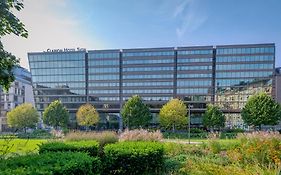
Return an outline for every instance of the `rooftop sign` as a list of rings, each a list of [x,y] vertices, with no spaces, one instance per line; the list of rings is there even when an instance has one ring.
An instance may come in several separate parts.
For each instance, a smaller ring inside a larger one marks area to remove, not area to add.
[[[86,51],[86,48],[81,48],[77,47],[76,49],[74,48],[70,48],[56,49],[51,49],[49,48],[45,51],[48,52],[66,52],[81,51]]]

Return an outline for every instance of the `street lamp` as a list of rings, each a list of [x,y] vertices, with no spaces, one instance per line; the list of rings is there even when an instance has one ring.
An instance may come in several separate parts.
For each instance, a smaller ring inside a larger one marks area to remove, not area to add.
[[[191,127],[190,129],[191,121],[191,108],[193,107],[190,103],[188,106],[188,114],[189,112],[188,117],[188,135],[189,145],[190,143],[190,131]]]

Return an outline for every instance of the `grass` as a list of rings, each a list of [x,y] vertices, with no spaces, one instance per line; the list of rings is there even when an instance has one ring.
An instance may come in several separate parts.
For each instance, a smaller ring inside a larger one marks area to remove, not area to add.
[[[0,139],[0,155],[3,154],[8,154],[13,153],[20,154],[33,153],[37,153],[38,151],[38,144],[40,144],[47,141],[46,139],[10,139],[12,140],[4,139]]]
[[[221,144],[235,144],[239,143],[239,140],[237,139],[218,139],[217,141]],[[187,139],[165,139],[163,140],[168,142],[169,141],[182,143],[185,142],[183,143],[188,143],[189,140]],[[192,142],[201,143],[207,143],[211,140],[205,139],[192,139],[191,137],[190,141]]]

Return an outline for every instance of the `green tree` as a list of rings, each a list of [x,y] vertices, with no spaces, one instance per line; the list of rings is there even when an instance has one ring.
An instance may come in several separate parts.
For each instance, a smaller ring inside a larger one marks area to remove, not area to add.
[[[80,106],[76,114],[76,118],[79,125],[88,127],[97,124],[99,120],[99,114],[96,110],[93,105],[89,104],[85,104],[81,106]]]
[[[186,127],[188,120],[186,116],[187,112],[187,108],[183,101],[182,101],[178,99],[172,99],[162,107],[159,114],[160,116],[160,125],[166,129],[172,129],[173,131],[176,129],[182,129]]]
[[[68,123],[69,119],[69,113],[67,110],[59,100],[55,100],[57,101],[54,101],[44,110],[43,115],[43,122],[48,125],[55,127],[56,129],[59,127],[66,127]]]
[[[14,10],[20,11],[24,6],[21,0],[1,0],[0,3],[0,85],[5,89],[3,90],[8,90],[12,81],[14,81],[13,69],[19,62],[19,60],[9,52],[5,51],[1,40],[3,36],[10,34],[14,34],[22,37],[27,38],[28,34],[27,30],[25,28],[23,23],[13,14],[13,10],[16,9]]]
[[[242,110],[241,113],[242,118],[247,125],[252,126],[259,127],[259,129],[261,129],[261,125],[276,125],[281,118],[281,105],[276,102],[269,96],[265,93],[263,92],[252,96],[249,98],[245,106]]]
[[[225,125],[225,117],[223,113],[218,106],[217,106],[210,104],[209,104],[203,116],[203,125],[206,127],[211,129],[212,130],[216,129],[220,129],[224,127]]]
[[[18,129],[24,129],[26,132],[26,128],[34,128],[38,122],[39,118],[39,115],[37,111],[32,105],[33,104],[24,103],[11,110],[11,111],[7,113],[7,122],[9,126]]]
[[[128,127],[129,129],[131,128],[146,127],[149,123],[151,121],[152,117],[151,113],[147,105],[143,103],[141,97],[137,95],[134,95],[125,103],[121,111],[121,113],[124,125]]]

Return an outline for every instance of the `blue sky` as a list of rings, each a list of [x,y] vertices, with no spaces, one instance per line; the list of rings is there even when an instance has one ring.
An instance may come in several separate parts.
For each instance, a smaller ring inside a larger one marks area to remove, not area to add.
[[[259,43],[276,43],[276,66],[281,66],[281,0],[118,0],[60,0],[54,1],[42,0],[26,0],[26,8],[22,19],[30,30],[30,38],[22,45],[23,49],[17,49],[11,46],[15,39],[11,38],[6,39],[7,48],[14,52],[19,52],[23,60],[22,65],[26,67],[26,52],[31,51],[40,51],[48,49],[46,48],[83,47],[90,49],[111,49],[151,47],[207,45],[236,44]],[[38,6],[39,1],[42,7]]]

